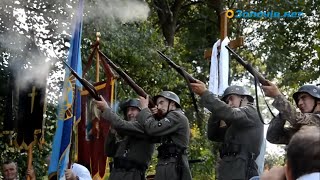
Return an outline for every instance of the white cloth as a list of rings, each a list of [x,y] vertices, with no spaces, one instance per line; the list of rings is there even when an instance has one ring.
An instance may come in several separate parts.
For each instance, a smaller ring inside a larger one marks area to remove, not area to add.
[[[220,44],[220,40],[217,41],[213,46],[212,50],[211,63],[209,81],[209,90],[213,93],[218,95],[222,95],[224,91],[228,86],[229,68],[229,53],[225,46],[229,44],[230,40],[227,36],[221,43],[221,45]],[[221,46],[219,59],[218,60],[217,54],[218,56],[218,48],[219,44]]]
[[[84,166],[76,163],[73,163],[72,166],[72,170],[75,175],[79,177],[80,180],[92,180],[89,170]]]
[[[320,178],[320,172],[314,172],[316,173],[307,174],[302,176],[297,179],[298,180],[319,180]]]

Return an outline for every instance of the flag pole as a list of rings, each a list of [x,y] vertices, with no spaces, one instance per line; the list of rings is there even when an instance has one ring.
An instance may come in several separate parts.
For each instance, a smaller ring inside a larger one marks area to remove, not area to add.
[[[96,54],[96,82],[99,82],[100,77],[99,76],[100,63],[99,52],[99,45],[101,34],[100,32],[96,32],[96,42],[98,42],[98,44]]]
[[[33,153],[32,154],[33,150],[33,143],[31,143],[30,147],[28,149],[28,155],[27,153],[28,157],[27,164],[28,170],[32,167]],[[31,180],[31,178],[28,174],[27,176],[27,180]]]

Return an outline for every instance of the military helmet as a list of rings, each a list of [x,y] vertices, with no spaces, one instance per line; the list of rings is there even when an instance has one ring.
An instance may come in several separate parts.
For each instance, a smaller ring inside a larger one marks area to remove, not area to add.
[[[295,101],[297,105],[298,102],[298,97],[300,93],[308,93],[308,94],[316,99],[320,100],[320,88],[314,85],[305,85],[301,86],[298,90],[298,91],[293,94],[293,98]]]
[[[170,100],[174,101],[177,105],[179,107],[181,107],[180,102],[180,97],[179,99],[178,95],[171,91],[162,91],[160,94],[153,97],[153,101],[156,102],[159,97],[163,97]]]
[[[137,99],[129,99],[127,100],[126,100],[120,104],[120,109],[125,113],[128,107],[135,107],[139,109],[140,110],[141,110],[140,103],[141,102]]]
[[[223,100],[221,101],[226,101],[227,96],[234,94],[234,95],[247,96],[249,102],[254,102],[254,99],[245,88],[241,86],[233,85],[234,86],[230,86],[225,90],[221,99]]]

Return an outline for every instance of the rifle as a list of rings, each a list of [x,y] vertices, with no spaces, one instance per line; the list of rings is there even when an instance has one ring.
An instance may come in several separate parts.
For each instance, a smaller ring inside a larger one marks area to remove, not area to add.
[[[180,66],[179,66],[176,64],[169,58],[161,52],[162,51],[157,50],[158,53],[162,58],[166,60],[168,64],[172,67],[181,75],[185,77],[189,80],[190,83],[196,83],[196,79],[194,78],[188,73]]]
[[[181,67],[176,64],[169,58],[161,52],[162,51],[157,50],[158,54],[164,59],[165,59],[168,64],[175,69],[178,73],[184,77],[187,82],[188,90],[189,88],[191,98],[192,98],[194,109],[195,107],[196,114],[199,120],[201,119],[199,113],[198,107],[196,101],[196,99],[192,90],[190,83],[196,83],[196,79],[194,78]]]
[[[259,73],[256,69],[252,67],[252,65],[244,60],[235,52],[228,46],[225,46],[228,50],[243,67],[244,65],[244,68],[250,72],[253,76],[258,78],[259,82],[263,85],[267,85],[268,86],[269,84],[267,80],[263,77],[261,73]]]
[[[62,61],[70,71],[83,86],[95,100],[101,101],[101,99],[98,93],[92,84],[90,83],[85,79],[80,77],[63,59]]]
[[[114,69],[128,84],[138,95],[143,97],[146,98],[147,96],[151,97],[139,86],[119,67],[115,64],[105,55],[99,50],[99,54],[100,54],[102,58],[100,59],[103,60],[113,68],[111,69]],[[149,107],[151,108],[155,107],[155,103],[153,102],[151,98],[149,98]]]

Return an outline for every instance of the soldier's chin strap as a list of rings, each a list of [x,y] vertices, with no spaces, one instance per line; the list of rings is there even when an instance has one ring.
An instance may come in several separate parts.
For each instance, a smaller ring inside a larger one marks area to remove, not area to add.
[[[243,98],[245,97],[241,97],[240,103],[239,106],[240,108],[242,106]]]
[[[169,99],[168,98],[168,103],[167,110],[165,116],[169,113],[170,103],[173,101]]]
[[[311,109],[311,113],[316,113],[314,112],[316,107],[317,107],[318,103],[317,104],[318,100],[319,99],[314,98],[314,105],[312,111]]]

